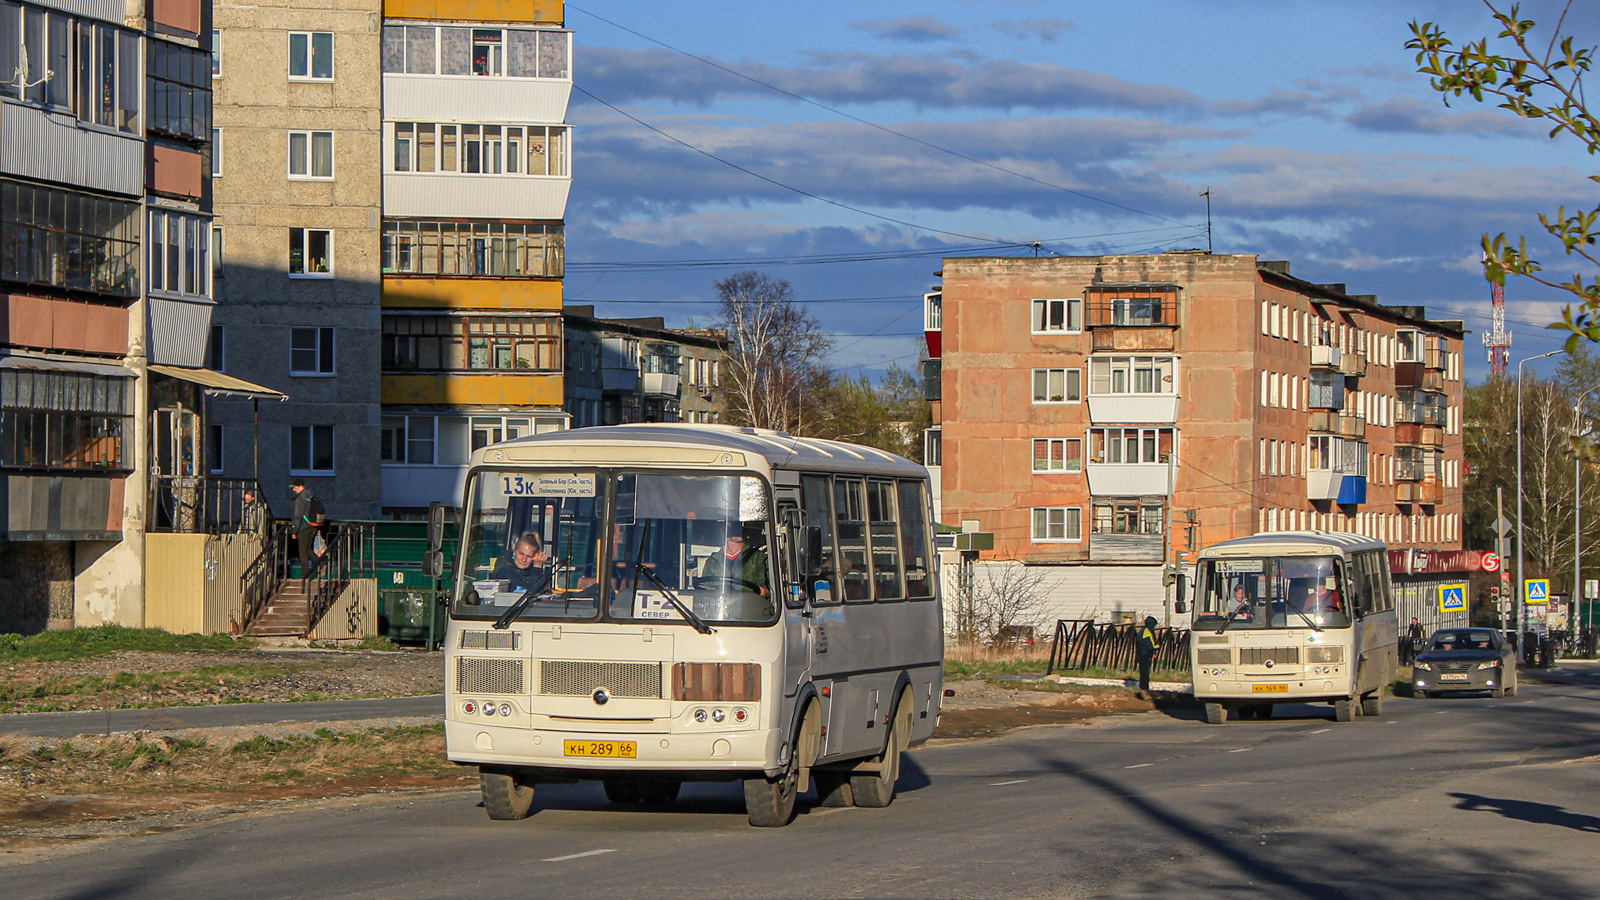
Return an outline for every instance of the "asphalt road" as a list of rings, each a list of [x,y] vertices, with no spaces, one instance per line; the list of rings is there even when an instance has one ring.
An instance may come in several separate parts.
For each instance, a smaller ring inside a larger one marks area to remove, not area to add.
[[[1215,726],[1165,713],[1103,719],[1088,725],[1027,729],[993,740],[921,748],[909,758],[890,809],[807,809],[785,830],[747,827],[739,792],[733,785],[690,785],[671,812],[611,807],[596,784],[540,787],[534,817],[520,822],[490,822],[472,793],[403,797],[258,817],[149,837],[109,841],[55,857],[4,867],[5,895],[22,898],[319,897],[357,898],[552,897],[566,898],[1070,897],[1475,898],[1522,900],[1600,896],[1600,680],[1581,670],[1565,684],[1524,685],[1519,698],[1391,699],[1383,716],[1337,725],[1327,707],[1280,707],[1280,718]]]

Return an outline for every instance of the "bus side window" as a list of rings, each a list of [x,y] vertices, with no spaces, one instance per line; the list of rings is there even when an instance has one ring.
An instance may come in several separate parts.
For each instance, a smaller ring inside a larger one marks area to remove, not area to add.
[[[903,562],[906,581],[906,595],[911,598],[925,598],[934,596],[932,560],[929,553],[926,495],[921,482],[904,480],[898,483]]]
[[[871,548],[876,600],[901,599],[905,597],[901,572],[896,494],[894,482],[873,480],[868,485]]]
[[[868,524],[863,481],[859,479],[842,477],[835,480],[834,487],[836,534],[841,579],[843,583],[845,599],[851,601],[870,601],[872,597],[872,573],[868,550]]]
[[[842,592],[837,578],[838,566],[836,561],[834,520],[830,479],[825,475],[803,475],[801,481],[802,528],[797,550],[799,561],[799,574],[804,590],[809,593],[814,603],[830,603],[842,600]]]

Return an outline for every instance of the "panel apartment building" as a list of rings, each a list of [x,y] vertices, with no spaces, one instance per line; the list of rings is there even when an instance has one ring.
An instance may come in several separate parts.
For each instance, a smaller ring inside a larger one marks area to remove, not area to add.
[[[1165,567],[1193,562],[1195,549],[1240,536],[1280,530],[1321,529],[1369,534],[1399,548],[1446,550],[1462,546],[1462,323],[1428,320],[1421,308],[1383,306],[1373,297],[1294,278],[1287,263],[1259,261],[1255,256],[1181,252],[1156,255],[1056,258],[947,258],[940,288],[926,298],[935,425],[928,434],[928,458],[940,485],[941,521],[995,535],[985,561],[1044,567],[1048,619],[1170,613],[1171,590],[1162,586]],[[1396,579],[1412,607],[1422,603],[1434,576]]]
[[[487,442],[564,427],[561,318],[565,206],[570,183],[570,136],[564,118],[571,87],[571,33],[563,28],[564,5],[546,0],[346,0],[290,3],[231,4],[218,10],[218,119],[222,156],[216,196],[226,247],[220,318],[228,371],[285,390],[291,402],[261,408],[260,475],[276,508],[289,477],[303,477],[338,519],[416,514],[432,500],[459,498],[468,455]],[[234,403],[226,428],[248,428],[253,411]],[[239,453],[227,455],[229,472],[249,472],[256,462]]]
[[[76,624],[144,624],[145,531],[184,527],[205,455],[202,392],[206,387],[252,388],[203,369],[212,312],[210,194],[209,4],[192,0],[0,0],[0,270],[0,631],[30,631]]]

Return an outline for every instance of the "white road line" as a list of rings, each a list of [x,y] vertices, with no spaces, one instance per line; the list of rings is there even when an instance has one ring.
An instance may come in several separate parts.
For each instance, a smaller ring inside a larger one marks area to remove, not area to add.
[[[1127,766],[1126,765],[1125,769],[1134,769],[1153,766],[1154,764],[1147,763],[1143,764],[1139,764]]]
[[[1330,728],[1324,728],[1308,733],[1312,735],[1318,734],[1325,733],[1331,730]]]
[[[1248,752],[1254,748],[1249,747],[1242,748],[1234,749],[1227,752],[1233,753]]]
[[[1013,780],[996,783],[993,783],[989,786],[1005,786],[1025,783],[1028,779],[1021,779],[1017,780]]]
[[[1437,713],[1435,714],[1446,714],[1450,711],[1446,710],[1439,710],[1435,712]]]
[[[617,852],[615,849],[599,849],[567,855],[544,859],[543,862],[559,862],[602,855],[610,853]]]

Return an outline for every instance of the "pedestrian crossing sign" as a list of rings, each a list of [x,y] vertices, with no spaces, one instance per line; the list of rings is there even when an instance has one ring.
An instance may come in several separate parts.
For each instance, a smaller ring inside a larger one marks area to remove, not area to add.
[[[1466,612],[1467,608],[1466,594],[1468,585],[1463,584],[1439,585],[1439,612],[1444,613]]]
[[[1525,583],[1525,602],[1529,604],[1547,604],[1549,600],[1549,579],[1526,579]]]

